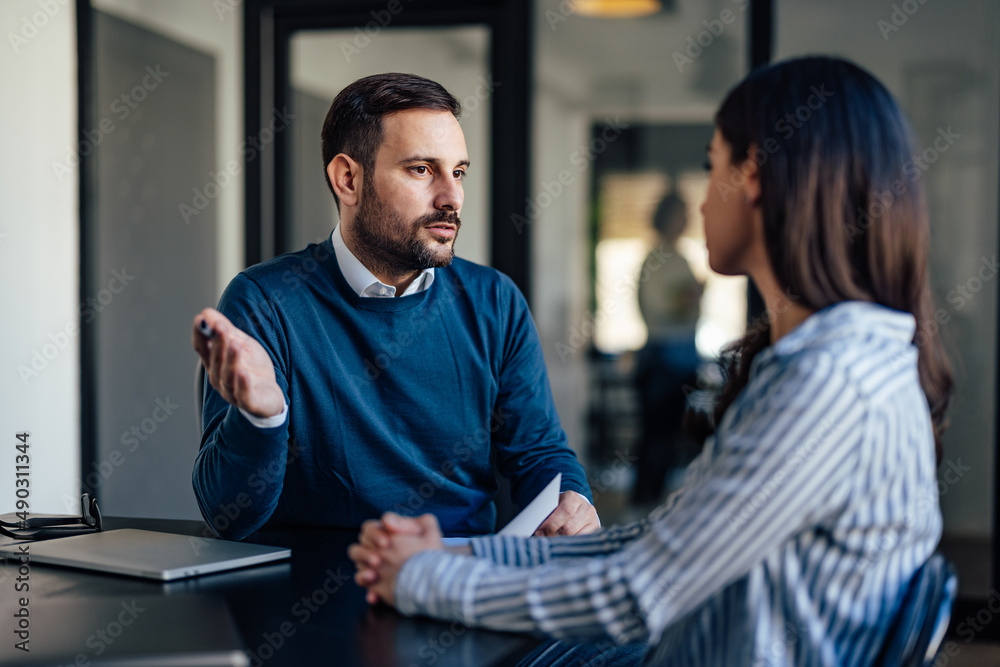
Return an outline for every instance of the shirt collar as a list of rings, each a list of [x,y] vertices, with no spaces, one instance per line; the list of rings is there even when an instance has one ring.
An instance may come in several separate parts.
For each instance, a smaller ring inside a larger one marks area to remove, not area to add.
[[[331,235],[331,242],[334,248],[337,260],[342,273],[353,291],[362,297],[394,297],[396,292],[395,287],[381,282],[353,253],[347,246],[343,238],[339,223]],[[407,288],[401,296],[411,295],[429,289],[434,280],[434,268],[426,268]]]
[[[917,322],[912,314],[895,310],[872,302],[858,301],[843,301],[824,308],[811,315],[797,327],[781,339],[773,346],[777,354],[793,354],[804,348],[829,344],[835,340],[854,337],[876,338],[907,345],[913,340]]]
[[[850,339],[880,340],[900,348],[911,348],[916,326],[915,318],[912,314],[895,310],[872,302],[856,301],[844,301],[829,306],[814,313],[781,339],[766,348],[754,358],[751,364],[750,377],[755,376],[761,367],[770,363],[772,359],[790,356],[809,348],[831,348],[839,341]]]

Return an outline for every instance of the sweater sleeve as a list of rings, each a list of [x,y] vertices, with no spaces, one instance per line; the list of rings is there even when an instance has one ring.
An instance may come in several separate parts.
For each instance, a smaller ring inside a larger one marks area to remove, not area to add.
[[[714,453],[703,452],[702,473],[688,482],[694,485],[672,509],[655,514],[648,530],[619,551],[602,558],[576,558],[529,567],[498,566],[484,559],[430,551],[417,554],[404,564],[396,584],[396,604],[402,613],[457,619],[466,624],[515,631],[541,632],[554,637],[610,637],[614,642],[657,641],[668,625],[691,613],[749,571],[793,535],[821,523],[832,510],[844,503],[852,476],[857,475],[867,413],[865,404],[828,362],[807,370],[793,369],[783,377],[774,377],[759,399],[744,402],[720,428]]]
[[[200,449],[194,463],[193,484],[196,498],[204,519],[220,537],[237,540],[243,539],[263,526],[273,513],[282,490],[289,441],[289,418],[274,428],[257,428],[234,406],[225,401],[211,386],[206,376],[202,418],[203,430]],[[244,274],[239,274],[230,284],[219,303],[219,310],[236,326],[260,342],[274,362],[276,380],[289,403],[284,338],[276,326],[272,304],[258,285]]]
[[[511,482],[513,501],[524,508],[558,473],[562,473],[561,491],[574,491],[593,501],[584,469],[568,445],[555,408],[538,334],[523,296],[509,279],[504,277],[504,295],[510,301],[501,304],[504,330],[504,335],[498,395],[494,409],[496,428],[493,437],[499,469]]]

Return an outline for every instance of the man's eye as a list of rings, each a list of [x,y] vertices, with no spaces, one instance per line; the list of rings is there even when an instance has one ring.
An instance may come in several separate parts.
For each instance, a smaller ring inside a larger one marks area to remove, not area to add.
[[[427,173],[427,167],[422,165],[418,166],[411,167],[411,170],[419,175],[423,175]]]
[[[454,177],[458,179],[459,180],[464,180],[464,178],[466,174],[466,172],[462,170],[457,170],[453,172]]]

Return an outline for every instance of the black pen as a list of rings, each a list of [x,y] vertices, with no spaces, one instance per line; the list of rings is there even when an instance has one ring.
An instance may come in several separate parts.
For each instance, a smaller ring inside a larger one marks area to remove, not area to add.
[[[214,337],[214,331],[209,325],[206,320],[202,319],[198,325],[198,329],[202,336],[209,340]]]

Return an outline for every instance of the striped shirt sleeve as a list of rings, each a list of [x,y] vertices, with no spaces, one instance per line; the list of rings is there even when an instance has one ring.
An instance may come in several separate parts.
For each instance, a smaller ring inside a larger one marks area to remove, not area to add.
[[[553,547],[527,547],[527,561],[502,551],[500,558],[514,564],[543,563],[533,567],[501,566],[482,558],[427,552],[416,555],[402,567],[396,588],[396,603],[402,613],[458,619],[465,623],[513,631],[539,631],[556,637],[609,637],[616,642],[657,641],[667,625],[691,612],[739,578],[795,534],[821,523],[848,500],[850,482],[864,462],[860,460],[866,415],[866,404],[829,355],[809,355],[807,363],[796,363],[794,357],[761,369],[727,413],[712,444],[706,449],[680,500],[668,511],[656,513],[648,528],[618,551],[601,558],[553,559]],[[477,553],[497,555],[478,542]]]
[[[616,526],[603,529],[585,535],[547,538],[537,537],[517,537],[497,535],[470,539],[470,545],[473,553],[476,557],[489,560],[497,564],[521,567],[531,567],[543,564],[554,558],[574,558],[605,555],[619,551],[626,545],[641,536],[649,528],[649,519],[644,519],[622,526]]]

